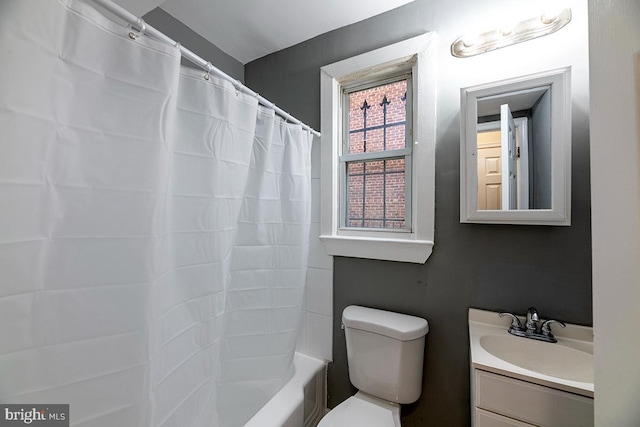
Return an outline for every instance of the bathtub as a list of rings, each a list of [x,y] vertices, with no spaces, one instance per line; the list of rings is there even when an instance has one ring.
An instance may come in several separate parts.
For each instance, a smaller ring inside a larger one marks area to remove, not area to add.
[[[249,420],[245,427],[315,427],[325,413],[326,407],[326,362],[296,352],[294,358],[295,374],[291,379],[256,415]]]

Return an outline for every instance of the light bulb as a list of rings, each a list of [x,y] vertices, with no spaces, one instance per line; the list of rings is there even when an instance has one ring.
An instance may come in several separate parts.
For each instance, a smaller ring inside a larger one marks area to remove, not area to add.
[[[462,38],[462,44],[466,47],[470,47],[476,44],[477,43],[479,38],[477,34],[469,34],[471,35],[467,35]]]
[[[545,24],[549,24],[557,20],[562,10],[562,8],[556,5],[551,5],[546,7],[541,16],[541,21]]]
[[[502,36],[507,36],[511,35],[513,31],[513,27],[511,26],[505,26],[500,30],[499,31]]]

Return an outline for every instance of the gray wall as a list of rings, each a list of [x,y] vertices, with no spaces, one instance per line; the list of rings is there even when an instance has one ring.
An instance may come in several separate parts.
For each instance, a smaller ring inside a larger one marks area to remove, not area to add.
[[[209,61],[216,67],[230,76],[244,83],[244,68],[243,64],[227,54],[166,12],[158,7],[144,15],[143,19],[148,23],[174,40],[180,43],[185,47],[204,59]],[[195,65],[183,58],[182,65],[198,68]]]
[[[468,426],[470,422],[467,309],[473,307],[522,313],[531,305],[536,305],[541,315],[580,324],[591,324],[591,255],[588,113],[588,45],[586,0],[572,2],[573,22],[556,34],[472,58],[458,59],[449,55],[450,43],[470,28],[495,19],[498,10],[524,13],[537,2],[505,0],[417,0],[399,9],[329,33],[247,64],[245,74],[248,86],[315,128],[320,129],[319,70],[321,66],[431,30],[439,35],[437,120],[435,250],[424,265],[336,257],[334,263],[333,361],[329,369],[329,406],[333,407],[355,392],[348,379],[344,335],[340,328],[340,314],[348,304],[359,304],[421,316],[428,319],[430,325],[424,364],[423,393],[419,401],[402,409],[403,426]],[[459,224],[459,88],[484,82],[566,66],[572,65],[573,116],[572,127],[572,226],[560,227]]]
[[[530,192],[532,196],[530,202],[532,208],[539,209],[551,209],[551,113],[551,98],[550,91],[546,91],[545,93],[532,109],[531,131],[532,137],[531,164],[532,166],[530,171],[532,178]]]

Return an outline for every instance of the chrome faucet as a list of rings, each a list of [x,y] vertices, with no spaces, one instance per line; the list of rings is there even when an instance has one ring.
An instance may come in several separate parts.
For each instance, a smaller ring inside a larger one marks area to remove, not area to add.
[[[538,325],[539,317],[537,311],[535,307],[529,307],[526,314],[526,321],[525,326],[527,335],[531,335],[538,332]]]
[[[538,326],[539,318],[536,307],[530,307],[527,311],[524,327],[519,317],[509,312],[503,312],[499,313],[499,317],[509,316],[511,319],[511,324],[508,330],[509,333],[515,336],[523,337],[553,343],[558,342],[551,332],[551,324],[555,323],[564,328],[566,326],[563,322],[551,319],[544,321],[540,327]]]

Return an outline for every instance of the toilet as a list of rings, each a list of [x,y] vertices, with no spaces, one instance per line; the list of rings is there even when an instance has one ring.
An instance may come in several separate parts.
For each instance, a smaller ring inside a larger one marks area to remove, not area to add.
[[[429,330],[427,320],[418,317],[360,306],[349,306],[343,311],[342,322],[345,334],[350,381],[358,389],[357,393],[340,404],[323,417],[317,427],[400,427],[400,405],[414,402],[420,397],[422,386],[422,373],[425,336]]]

